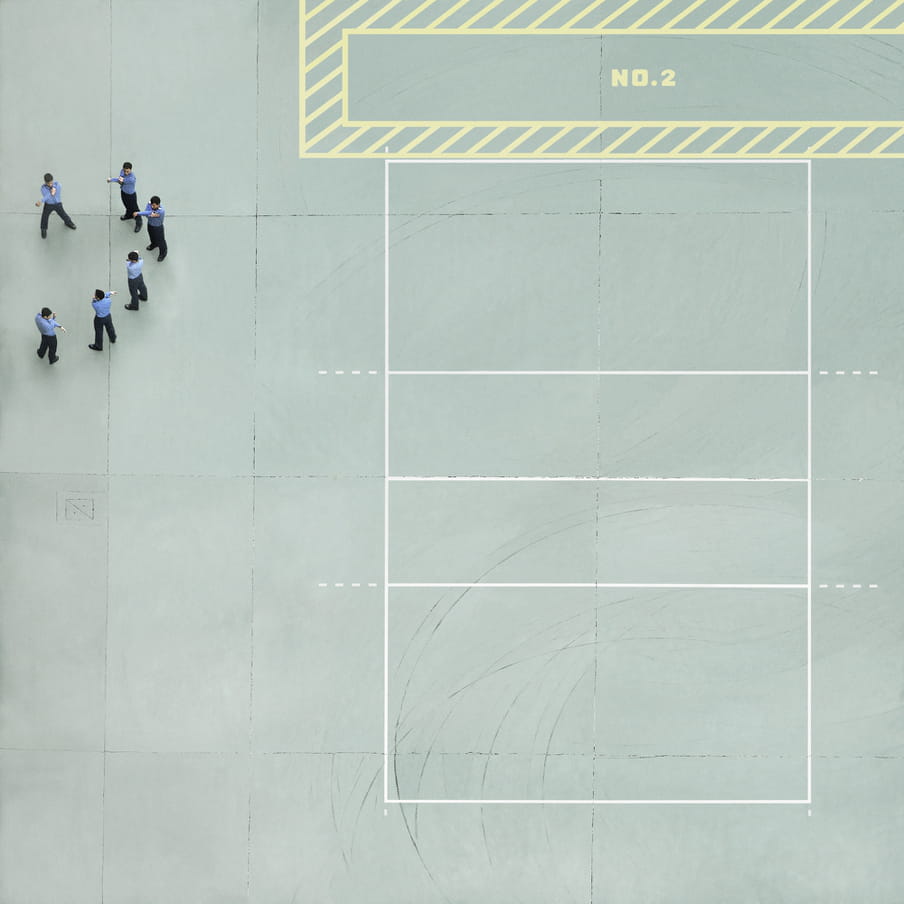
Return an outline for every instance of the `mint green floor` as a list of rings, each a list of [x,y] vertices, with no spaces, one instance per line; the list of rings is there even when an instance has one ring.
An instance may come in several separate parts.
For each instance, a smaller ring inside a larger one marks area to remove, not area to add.
[[[904,880],[902,512],[904,465],[901,262],[904,185],[900,160],[812,163],[812,420],[808,423],[807,168],[806,164],[390,163],[379,160],[298,160],[298,6],[290,0],[181,3],[174,0],[4,0],[0,5],[0,873],[0,904],[725,904],[899,904]],[[104,182],[126,158],[134,162],[141,202],[159,193],[167,210],[168,259],[144,255],[150,299],[139,313],[126,312],[125,253],[148,242],[119,220],[119,194]],[[900,114],[896,40],[862,39],[840,59],[795,57],[843,77],[862,62],[862,81],[842,96],[866,117]],[[370,104],[464,103],[447,78],[404,88],[419,59],[371,57]],[[524,103],[602,105],[591,53],[560,78],[549,56],[549,94]],[[54,220],[42,242],[35,200],[45,170],[57,177],[77,232]],[[90,294],[115,288],[116,346],[92,353]],[[54,368],[36,359],[35,312],[48,304],[66,327]],[[519,86],[512,53],[477,57],[482,78]],[[828,102],[815,75],[783,102],[817,114]],[[812,574],[808,574],[807,440],[812,441]],[[808,729],[808,579],[812,578],[812,704]],[[389,224],[389,380],[386,376],[384,299]],[[385,511],[384,412],[389,409],[389,469],[392,480]],[[723,41],[707,63],[730,71],[733,45]],[[423,375],[462,370],[532,374]]]

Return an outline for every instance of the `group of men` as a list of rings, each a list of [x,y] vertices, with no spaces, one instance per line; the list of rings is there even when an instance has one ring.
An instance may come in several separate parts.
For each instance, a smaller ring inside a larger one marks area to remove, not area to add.
[[[135,177],[131,162],[125,161],[118,175],[107,179],[108,183],[119,183],[125,212],[121,220],[134,220],[136,233],[141,230],[142,216],[147,218],[149,242],[146,251],[158,249],[158,263],[168,255],[164,229],[165,211],[158,196],[152,196],[144,211],[138,209]],[[59,215],[67,228],[75,230],[76,226],[62,205],[60,184],[51,173],[45,173],[41,190],[42,200],[36,202],[36,206],[44,205],[41,218],[41,236],[45,240],[51,212]],[[111,343],[116,343],[116,334],[110,311],[112,297],[116,292],[96,289],[91,300],[95,313],[94,321],[95,341],[88,346],[96,351],[103,351],[103,336],[105,330]],[[42,339],[36,355],[42,359],[49,352],[50,365],[58,362],[56,329],[66,332],[50,308],[44,307],[34,318]],[[126,260],[130,302],[124,306],[126,310],[138,311],[141,301],[147,301],[148,295],[143,276],[143,260],[137,251],[130,251]]]

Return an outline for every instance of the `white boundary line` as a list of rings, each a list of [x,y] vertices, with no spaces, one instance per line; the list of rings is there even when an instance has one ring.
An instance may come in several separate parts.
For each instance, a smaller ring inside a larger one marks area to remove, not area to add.
[[[387,589],[400,589],[423,588],[435,589],[452,588],[497,589],[551,588],[564,589],[602,588],[667,589],[723,589],[804,590],[808,589],[809,584],[779,583],[630,583],[607,582],[391,582],[387,584]]]
[[[406,476],[394,475],[387,478],[391,482],[600,482],[662,482],[666,483],[685,482],[750,482],[807,483],[810,478],[760,478],[738,477],[657,477],[649,476],[639,477],[556,476]]]
[[[557,158],[540,160],[407,158],[384,161],[384,461],[385,465],[384,482],[384,803],[483,805],[493,804],[638,805],[751,805],[810,804],[812,800],[812,165],[810,159],[662,159],[581,159]],[[419,588],[599,587],[626,588],[798,589],[807,590],[807,799],[721,799],[717,800],[563,799],[389,799],[389,594],[390,588]],[[389,469],[389,384],[391,376],[430,376],[493,375],[633,375],[806,376],[808,401],[807,476],[807,584],[691,584],[513,583],[509,584],[427,583],[390,583],[389,578],[389,489],[392,479]],[[684,165],[807,165],[807,369],[803,371],[389,371],[389,250],[390,246],[389,169],[392,164],[473,165],[510,165],[589,164],[607,166],[657,164]]]
[[[629,159],[593,158],[509,159],[477,159],[469,158],[463,159],[415,158],[411,157],[387,160],[384,162],[396,165],[424,164],[433,165],[545,165],[553,164],[566,165],[634,165],[653,165],[657,164],[680,165],[774,165],[809,164],[809,158],[791,158],[775,159],[761,158],[739,159],[683,158],[633,158]]]
[[[807,159],[807,617],[807,803],[812,803],[812,629],[812,587],[813,583],[812,566],[812,365],[812,162]]]
[[[784,804],[791,805],[808,804],[809,800],[786,799],[585,799],[418,799],[387,799],[383,803],[402,804],[451,804],[474,805],[509,804],[560,805],[696,805],[767,804]]]
[[[389,622],[389,477],[390,472],[389,453],[389,245],[390,228],[389,207],[389,160],[384,165],[384,482],[384,547],[383,551],[384,565],[384,758],[383,768],[384,802],[389,798]]]
[[[605,371],[597,370],[575,371],[510,370],[506,371],[480,370],[462,370],[458,371],[442,370],[393,370],[388,372],[389,376],[808,376],[808,371],[726,371],[704,370],[635,370]]]

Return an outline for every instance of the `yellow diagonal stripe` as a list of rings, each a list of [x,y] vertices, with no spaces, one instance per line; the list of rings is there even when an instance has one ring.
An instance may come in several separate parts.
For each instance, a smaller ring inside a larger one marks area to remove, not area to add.
[[[456,133],[445,142],[436,148],[434,152],[436,154],[440,154],[444,151],[470,130],[470,127],[465,127],[458,129]]]
[[[305,89],[305,98],[309,97],[314,94],[329,81],[342,74],[343,70],[341,65],[330,72],[314,85]]]
[[[416,9],[411,12],[388,30],[394,32],[402,30],[406,26],[408,22],[412,20],[424,10],[435,3],[435,0],[424,0]]]
[[[745,155],[754,146],[774,131],[775,127],[770,128],[761,128],[757,135],[741,147],[735,153],[739,155]]]
[[[597,26],[597,28],[603,28],[626,11],[635,5],[640,0],[626,0],[628,1],[611,14],[600,22]]]
[[[404,0],[389,0],[391,1],[379,7],[376,12],[358,26],[357,29],[366,29],[375,21],[382,17],[402,2]],[[419,6],[413,15],[418,14],[421,10],[432,4],[436,0],[426,0],[420,7]],[[394,27],[399,28],[398,22]]]
[[[343,141],[332,149],[334,153],[338,153],[363,134],[367,132],[370,127],[361,127],[357,129]]]
[[[494,129],[476,144],[470,148],[470,153],[475,153],[484,147],[505,130],[506,126],[500,126]]]
[[[336,130],[341,126],[341,121],[337,119],[336,121],[313,137],[308,141],[304,143],[309,147],[320,141]]]
[[[463,29],[467,29],[476,21],[482,18],[502,3],[505,0],[493,0],[489,4],[484,7],[476,14],[464,22],[461,27]]]
[[[792,4],[785,8],[775,17],[763,26],[763,30],[769,30],[773,28],[776,23],[780,21],[803,4],[806,0],[795,0]]]
[[[801,126],[793,132],[790,136],[785,139],[770,152],[770,155],[779,155],[810,128],[809,126]]]
[[[646,153],[663,138],[672,132],[673,128],[667,127],[660,130],[656,136],[641,147],[637,152],[639,154],[644,154]]]
[[[838,30],[848,21],[856,15],[867,6],[871,4],[874,0],[861,0],[863,1],[830,27],[831,30]]]
[[[306,44],[309,46],[324,34],[334,28],[354,12],[372,0],[358,0],[353,5],[334,18],[312,35],[306,38]]]
[[[722,7],[703,21],[696,27],[701,30],[706,29],[709,24],[717,19],[739,2],[739,0],[729,0]]]
[[[434,29],[444,21],[470,2],[470,0],[459,0],[442,15],[426,26],[429,29]]]
[[[844,155],[851,151],[851,149],[862,141],[875,131],[875,127],[864,130],[838,152],[840,155]]]
[[[659,4],[642,16],[639,19],[632,23],[631,28],[638,28],[660,11],[663,8],[671,4],[672,0],[662,0]]]
[[[402,131],[406,127],[400,126],[394,128],[389,132],[380,137],[376,142],[365,150],[364,153],[372,153],[381,146],[386,146],[386,143]]]
[[[882,12],[867,23],[863,28],[867,30],[872,28],[876,23],[880,21],[904,3],[904,0],[897,0],[893,3]]]
[[[904,127],[900,127],[891,136],[876,147],[871,153],[874,154],[880,154],[884,149],[892,144],[904,134]]]
[[[305,19],[309,21],[322,11],[324,9],[336,1],[334,0],[322,0],[324,1],[312,10],[306,13]]]
[[[335,95],[324,103],[319,106],[316,110],[305,117],[305,124],[309,123],[318,117],[326,110],[338,103],[341,103],[344,98],[344,92],[341,91]]]
[[[773,1],[774,0],[762,0],[759,4],[729,26],[730,29],[738,29],[745,23]]]
[[[606,0],[594,0],[578,14],[564,24],[563,28],[566,29],[570,28],[575,22],[579,21],[602,4]]]
[[[573,129],[569,127],[561,128],[548,140],[535,149],[534,153],[539,154],[543,153],[563,136]]]
[[[507,16],[498,23],[496,27],[503,28],[516,18],[523,12],[530,7],[536,4],[539,0],[525,0],[525,2],[514,11]],[[570,2],[570,0],[564,0],[564,2]]]
[[[618,138],[607,146],[601,151],[602,154],[606,154],[610,153],[638,131],[643,126],[637,125],[629,129]]]
[[[560,0],[555,5],[528,26],[529,29],[535,29],[557,12],[561,8],[568,4],[572,0]]]
[[[742,126],[736,126],[732,128],[711,145],[706,148],[701,154],[706,155],[716,152],[715,151],[728,141],[741,130]]]
[[[674,27],[677,22],[684,18],[703,4],[707,0],[693,0],[695,1],[682,10],[679,14],[669,21],[663,26],[663,30],[668,30]]]
[[[826,3],[809,16],[800,22],[797,27],[804,30],[809,24],[811,22],[820,16],[826,11],[837,4],[841,0],[829,0]]]
[[[809,146],[807,150],[808,154],[814,152],[843,130],[843,126],[836,126],[814,144]]]
[[[305,73],[309,72],[332,54],[342,50],[343,45],[343,41],[341,40],[334,44],[321,54],[313,61],[306,65],[305,69]]]
[[[672,149],[671,154],[679,154],[688,146],[710,127],[705,126],[701,126],[694,131],[691,135],[679,143],[676,147]]]
[[[399,155],[406,154],[411,151],[412,148],[421,143],[428,137],[436,132],[441,127],[437,126],[434,126],[419,134],[411,141],[397,152]]]
[[[583,139],[576,145],[570,149],[567,153],[574,154],[579,152],[595,138],[601,134],[608,126],[601,126],[594,129]]]
[[[541,126],[534,126],[515,139],[510,144],[500,151],[500,156],[503,156],[513,151],[513,149],[520,145],[533,135],[540,130]]]

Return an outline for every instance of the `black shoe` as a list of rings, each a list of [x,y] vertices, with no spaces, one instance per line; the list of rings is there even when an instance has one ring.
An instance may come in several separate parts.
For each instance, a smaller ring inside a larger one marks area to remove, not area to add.
[[[136,220],[134,230],[135,233],[141,231],[142,225],[140,218],[135,218]]]
[[[116,340],[116,338],[114,337],[109,340],[111,344],[115,344]]]
[[[41,235],[42,239],[46,239],[47,235],[47,229],[42,227],[41,231]]]
[[[133,218],[129,215],[127,214],[120,217],[120,221],[124,221],[132,219]]]
[[[134,311],[139,310],[139,306],[137,305],[126,304],[124,307],[126,310],[130,310]]]
[[[151,244],[147,246],[146,245],[146,250],[149,251],[154,249],[155,247],[156,249],[156,245]]]
[[[92,343],[88,347],[93,350],[98,351],[102,351],[102,346],[98,346]]]
[[[51,365],[56,363],[60,358],[60,356],[55,356],[57,357],[50,358],[49,362]]]
[[[64,224],[69,228],[74,230],[78,227],[72,222],[71,222]]]
[[[37,356],[41,359],[43,360],[43,356],[39,348],[36,352]]]
[[[167,255],[167,252],[161,252],[158,256],[157,260],[160,262],[164,260]]]

